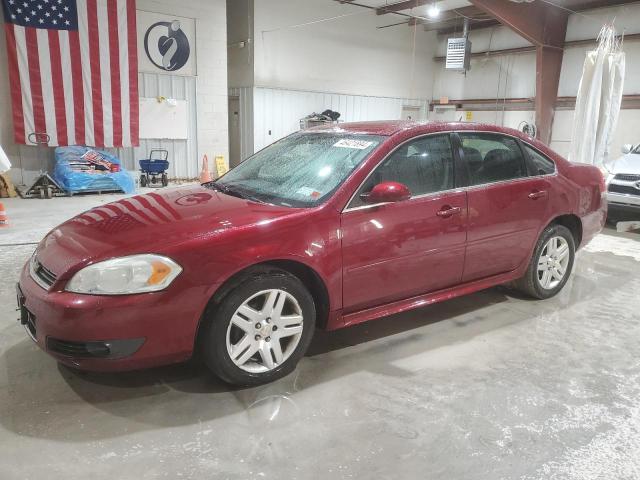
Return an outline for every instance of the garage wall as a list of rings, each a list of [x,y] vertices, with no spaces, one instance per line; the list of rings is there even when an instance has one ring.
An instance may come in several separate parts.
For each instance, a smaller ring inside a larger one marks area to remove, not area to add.
[[[223,155],[228,159],[227,90],[226,6],[225,0],[185,0],[178,2],[171,0],[137,0],[137,9],[142,10],[192,18],[196,18],[196,40],[197,76],[185,78],[177,75],[153,74],[145,74],[140,85],[141,96],[153,97],[158,95],[187,100],[191,109],[195,111],[195,118],[189,126],[190,140],[185,142],[153,140],[142,141],[140,148],[122,154],[129,165],[139,158],[144,158],[150,148],[168,148],[172,157],[171,177],[186,178],[197,177],[202,156],[207,154],[210,159],[216,155]]]
[[[535,97],[535,53],[516,54],[472,59],[472,68],[466,75],[445,71],[443,62],[438,62],[434,78],[434,100],[446,95],[452,99],[492,99]],[[600,9],[569,16],[566,41],[582,40],[596,37],[603,23],[615,21],[618,31],[628,34],[640,32],[640,5],[634,4],[625,6]],[[558,96],[577,96],[585,54],[594,46],[583,46],[565,48]],[[528,46],[528,42],[504,26],[470,32],[474,52]],[[610,157],[617,157],[623,144],[640,142],[636,126],[640,120],[640,110],[622,110],[617,130],[612,141]],[[640,94],[640,64],[636,61],[640,56],[640,40],[625,41],[624,48],[626,55],[626,70],[624,94]],[[558,110],[554,121],[551,146],[564,156],[569,151],[573,118],[573,110]],[[522,120],[533,121],[535,116],[533,110],[504,112],[473,112],[473,121],[485,121],[515,128]],[[437,48],[438,56],[446,53],[446,39],[441,37]]]
[[[254,28],[255,36],[255,85],[259,86],[301,90],[402,98],[427,98],[431,96],[433,77],[433,64],[431,60],[436,44],[435,34],[404,26],[380,29],[375,28],[398,20],[385,16],[377,16],[374,11],[329,0],[255,0]],[[414,52],[414,32],[415,36],[415,57]]]
[[[229,55],[229,95],[240,97],[240,109],[245,118],[240,119],[242,159],[282,137],[299,129],[299,119],[311,113],[332,109],[341,112],[341,121],[400,119],[403,106],[417,106],[420,117],[426,118],[426,100],[431,97],[434,71],[433,57],[436,46],[435,34],[405,26],[377,29],[395,21],[387,16],[377,16],[374,11],[339,3],[332,0],[228,0],[229,28],[235,27],[237,31],[228,33]],[[246,65],[252,65],[253,76],[247,72]],[[241,49],[238,43],[242,41],[247,42]]]
[[[341,113],[340,121],[348,122],[387,119],[400,119],[403,106],[409,106],[418,107],[420,114],[420,118],[426,118],[427,103],[425,99],[412,99],[340,94],[325,92],[315,92],[258,87],[254,91],[254,142],[256,151],[283,137],[300,129],[300,119],[313,112],[320,112],[330,109]]]
[[[197,77],[161,74],[142,73],[138,74],[139,82],[139,94],[141,98],[154,98],[159,96],[187,101],[189,114],[187,131],[192,133],[187,140],[171,139],[140,139],[140,147],[115,149],[114,153],[119,157],[127,169],[135,173],[139,168],[138,160],[148,158],[151,149],[160,149],[167,150],[170,163],[168,174],[170,178],[197,178],[201,167],[198,154],[197,89]]]
[[[226,0],[184,0],[178,3],[172,0],[137,0],[137,9],[196,19],[196,48],[198,77],[188,77],[158,73],[141,75],[140,96],[154,96],[159,95],[188,100],[192,106],[190,130],[193,134],[189,141],[173,142],[149,140],[141,142],[140,148],[120,152],[128,168],[135,167],[137,158],[144,158],[148,149],[156,146],[170,149],[172,164],[171,177],[197,177],[199,161],[205,153],[210,157],[223,154],[228,159],[227,120],[227,59],[226,36]],[[43,164],[47,168],[52,169],[53,149],[14,145],[8,80],[5,38],[3,32],[0,36],[0,141],[15,168],[9,173],[16,184],[33,182]]]
[[[18,167],[21,163],[19,146],[14,143],[11,97],[9,87],[9,80],[7,70],[8,61],[7,56],[6,41],[4,31],[0,32],[0,144],[9,158],[13,166]],[[9,172],[13,182],[19,182],[22,180],[22,174],[15,167]],[[35,157],[29,164],[30,170],[36,170],[39,163]],[[34,153],[33,158],[38,153],[38,149],[34,147],[29,147]],[[42,160],[46,161],[48,157],[45,153]],[[25,181],[28,181],[33,175],[28,175]]]
[[[472,59],[470,71],[465,75],[457,72],[445,71],[443,62],[436,62],[433,98],[439,98],[444,95],[452,98],[459,99],[509,97],[535,97],[535,52],[525,53]],[[595,38],[604,23],[614,21],[618,31],[628,34],[640,33],[640,4],[631,4],[626,6],[589,11],[587,16],[576,14],[570,16],[567,31],[566,40],[571,41]],[[505,26],[472,31],[470,37],[473,52],[530,46],[531,44]],[[558,96],[576,96],[581,76],[585,53],[594,46],[567,47],[564,55]],[[640,57],[640,41],[625,41],[624,48],[627,55],[627,64],[624,94],[640,94],[640,63],[634,60]],[[446,55],[446,37],[438,37],[437,56]]]

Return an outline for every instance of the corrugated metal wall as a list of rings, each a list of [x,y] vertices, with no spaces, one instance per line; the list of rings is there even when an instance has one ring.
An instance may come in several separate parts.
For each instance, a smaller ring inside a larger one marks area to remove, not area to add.
[[[123,162],[126,168],[133,172],[138,170],[138,159],[148,158],[148,152],[152,149],[166,149],[169,153],[170,167],[168,171],[169,178],[198,178],[200,167],[197,155],[197,127],[196,104],[196,77],[149,73],[139,73],[139,97],[150,98],[161,96],[187,101],[189,120],[187,140],[140,139],[140,147],[132,148],[117,149],[116,153]]]
[[[341,94],[256,87],[253,89],[254,131],[253,140],[254,152],[275,141],[299,129],[299,120],[312,112],[320,112],[330,109],[341,113],[340,121],[348,122],[374,120],[391,120],[400,119],[403,106],[420,107],[420,119],[426,119],[428,103],[425,99],[413,99],[351,95]]]

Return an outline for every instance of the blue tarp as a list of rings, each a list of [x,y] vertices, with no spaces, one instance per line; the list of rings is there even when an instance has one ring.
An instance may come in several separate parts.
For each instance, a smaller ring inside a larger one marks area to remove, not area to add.
[[[97,169],[92,170],[78,171],[88,164],[82,157],[91,150],[110,163],[121,165],[120,159],[106,152],[82,146],[56,147],[55,154],[55,167],[53,176],[56,182],[65,190],[71,193],[120,190],[126,193],[133,193],[135,189],[134,181],[131,175],[124,169],[118,172],[101,171]]]

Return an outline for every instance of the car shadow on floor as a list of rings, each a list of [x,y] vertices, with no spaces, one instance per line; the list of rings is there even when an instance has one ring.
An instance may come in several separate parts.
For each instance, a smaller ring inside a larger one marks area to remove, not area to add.
[[[539,303],[520,302],[505,288],[497,287],[456,299],[332,332],[317,331],[306,358],[301,361],[295,372],[277,382],[254,388],[234,388],[219,381],[196,361],[178,365],[133,372],[111,373],[81,373],[58,364],[27,340],[15,344],[4,353],[9,386],[0,389],[0,422],[4,427],[23,435],[74,442],[116,437],[137,431],[194,424],[240,413],[249,416],[259,405],[263,410],[266,400],[280,408],[283,401],[294,402],[294,395],[307,389],[363,371],[396,377],[410,377],[413,373],[393,364],[401,360],[465,341],[511,324],[529,320],[535,316]],[[580,299],[589,297],[595,288],[594,282],[588,278],[581,278],[577,295]],[[563,301],[555,298],[556,309],[579,298]],[[563,295],[573,296],[574,287],[563,290]]]

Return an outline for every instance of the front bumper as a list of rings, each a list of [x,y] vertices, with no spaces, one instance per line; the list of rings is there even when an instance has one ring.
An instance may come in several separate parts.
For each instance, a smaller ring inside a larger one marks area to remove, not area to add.
[[[192,356],[195,336],[203,309],[201,292],[195,288],[178,288],[178,292],[167,290],[160,292],[121,296],[99,296],[78,294],[62,291],[47,291],[33,280],[26,265],[21,274],[18,287],[24,307],[22,321],[27,331],[39,347],[64,364],[84,370],[103,371],[115,371],[139,369],[185,361]]]
[[[633,210],[640,210],[640,195],[635,195],[619,193],[609,192],[607,194],[607,201],[611,207],[623,208]],[[638,193],[640,194],[640,190]]]

